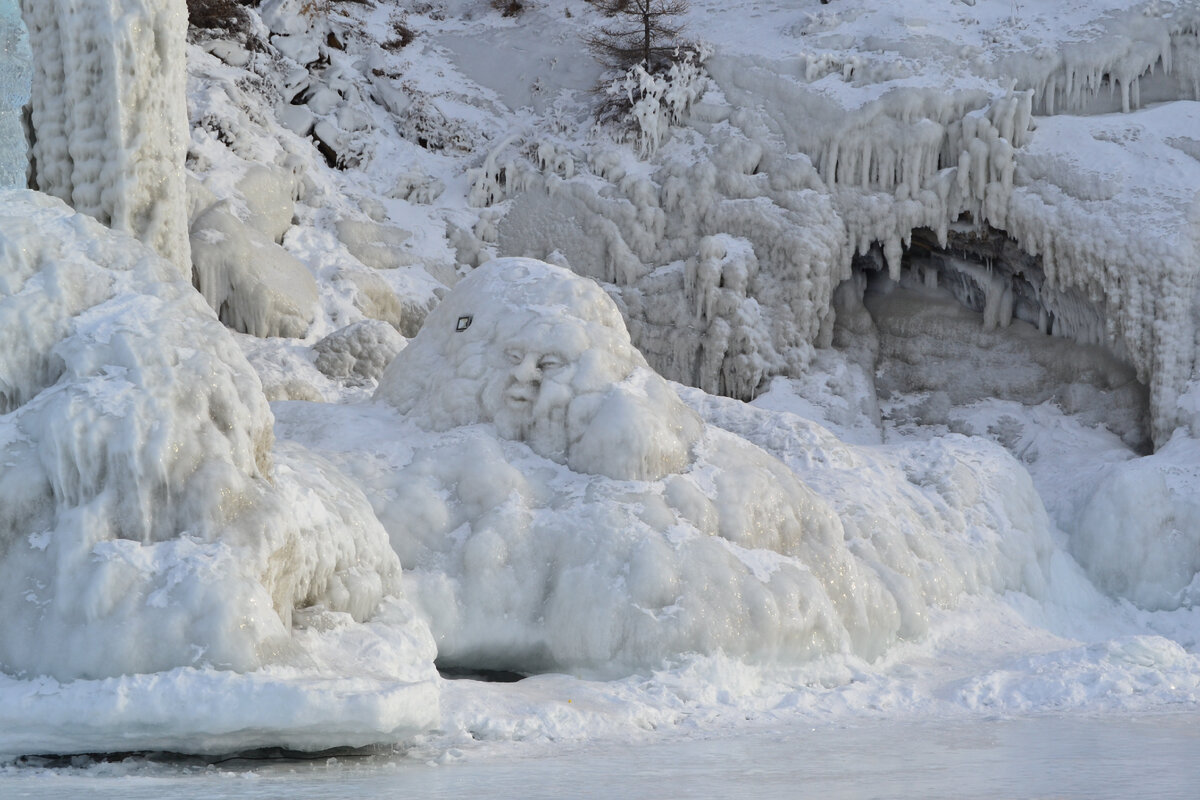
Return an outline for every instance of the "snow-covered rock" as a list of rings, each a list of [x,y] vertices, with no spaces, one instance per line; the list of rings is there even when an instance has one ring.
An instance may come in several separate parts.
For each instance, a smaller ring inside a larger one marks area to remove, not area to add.
[[[354,323],[323,338],[313,348],[316,354],[315,366],[329,378],[359,382],[377,381],[394,357],[405,345],[405,339],[389,324],[379,320],[369,319]]]
[[[221,202],[199,215],[192,225],[191,244],[194,279],[197,287],[224,323],[237,330],[257,336],[305,337],[315,317],[318,306],[318,288],[315,280],[304,264],[281,247],[267,234],[242,222]]]

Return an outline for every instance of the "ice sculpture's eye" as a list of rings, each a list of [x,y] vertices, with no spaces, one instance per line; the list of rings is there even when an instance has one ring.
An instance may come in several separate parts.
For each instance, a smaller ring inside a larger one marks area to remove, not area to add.
[[[542,357],[538,362],[538,369],[544,372],[552,372],[557,370],[564,366],[564,360],[559,356],[550,354]]]
[[[520,364],[524,359],[524,353],[516,350],[506,350],[505,355],[510,364],[515,366]]]

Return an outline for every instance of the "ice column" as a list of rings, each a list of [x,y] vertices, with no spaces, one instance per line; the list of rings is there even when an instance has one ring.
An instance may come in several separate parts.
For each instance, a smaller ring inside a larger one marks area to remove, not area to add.
[[[31,173],[35,188],[56,196],[114,229],[130,232],[190,275],[190,258],[186,222],[184,163],[188,138],[185,63],[187,13],[185,0],[20,0],[34,59],[31,95],[32,116]]]

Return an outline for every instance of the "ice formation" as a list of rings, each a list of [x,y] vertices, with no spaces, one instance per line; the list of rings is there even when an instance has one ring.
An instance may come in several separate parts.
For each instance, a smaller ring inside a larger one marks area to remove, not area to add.
[[[368,668],[414,686],[430,679],[432,645],[422,624],[406,621],[398,560],[364,496],[331,466],[297,446],[273,444],[272,417],[257,378],[230,335],[171,265],[125,235],[113,234],[46,195],[15,191],[0,198],[0,329],[5,332],[0,383],[0,443],[6,468],[0,475],[0,608],[0,668],[10,676],[48,675],[63,680],[163,672],[182,667],[245,671],[287,667],[318,677],[339,671],[336,641],[378,641],[382,659]],[[429,710],[413,709],[413,723],[426,724]]]
[[[500,259],[477,269],[430,313],[419,334],[385,371],[376,396],[438,430],[491,421],[505,438],[526,442],[536,453],[577,470],[630,480],[658,479],[688,466],[700,423],[632,346],[617,308],[597,284],[558,267],[527,259]]]
[[[406,343],[402,336],[389,324],[380,320],[366,319],[352,324],[336,331],[319,341],[313,348],[316,355],[315,367],[328,377],[362,383],[378,380],[387,366]]]
[[[28,161],[27,148],[22,123],[22,107],[28,101],[31,70],[28,39],[15,2],[0,5],[0,186],[7,188],[26,185]]]
[[[657,151],[640,164],[598,148],[560,170],[562,146],[551,140],[512,154],[487,202],[510,201],[497,229],[500,253],[560,258],[576,271],[612,283],[635,342],[656,370],[706,390],[748,399],[764,389],[772,375],[799,375],[810,361],[810,346],[828,344],[833,326],[832,289],[850,273],[850,256],[879,250],[890,276],[896,279],[915,230],[926,228],[943,248],[955,229],[999,229],[1035,258],[1036,277],[987,268],[975,278],[989,325],[1003,327],[1012,316],[1019,281],[1047,333],[1105,345],[1132,363],[1151,392],[1152,440],[1161,446],[1185,419],[1176,401],[1197,368],[1188,315],[1197,247],[1193,221],[1195,164],[1185,156],[1195,122],[1187,99],[1200,97],[1199,19],[1194,4],[1157,2],[1092,8],[1078,3],[1058,13],[1088,34],[1063,45],[1059,28],[1038,31],[1009,19],[996,29],[996,9],[955,10],[953,23],[918,2],[899,19],[909,36],[878,35],[862,43],[855,30],[894,30],[895,8],[838,8],[811,15],[792,30],[817,48],[800,56],[721,47],[704,63],[712,82],[701,96],[692,98],[673,141],[667,144],[662,126],[653,126]],[[1147,166],[1146,183],[1167,194],[1159,199],[1124,184]],[[1036,113],[1092,114],[1124,111],[1124,117],[1036,117]],[[1153,100],[1176,100],[1169,107],[1138,109]],[[947,73],[961,77],[953,88],[943,85]],[[926,59],[920,72],[907,59]]]
[[[591,736],[604,713],[644,726],[745,707],[745,690],[773,714],[800,707],[983,709],[1190,702],[1196,685],[1193,621],[1197,590],[1197,390],[1194,322],[1200,50],[1195,0],[1100,0],[790,4],[693,0],[689,26],[720,41],[701,72],[638,81],[631,140],[582,123],[582,93],[597,77],[576,51],[582,16],[530,5],[522,20],[505,20],[471,0],[408,5],[417,39],[402,48],[377,47],[396,31],[389,4],[348,3],[313,22],[302,0],[270,0],[247,7],[252,30],[191,48],[189,169],[206,187],[189,193],[195,281],[224,322],[265,338],[229,337],[170,271],[38,198],[8,198],[2,235],[13,264],[52,254],[44,269],[0,273],[3,346],[0,492],[0,605],[18,610],[0,630],[0,753],[99,751],[113,746],[203,750],[368,744],[440,724],[456,745],[470,736]],[[434,682],[430,625],[444,665],[638,676],[608,684],[544,675],[511,692]],[[64,34],[62,8],[109,13],[95,0],[29,2],[30,12],[87,57],[92,35]],[[449,284],[496,253],[541,257],[602,282],[602,288],[527,260],[480,268],[420,327]],[[952,385],[928,363],[942,348],[989,353]],[[560,691],[584,688],[619,710],[562,714]],[[912,297],[864,298],[865,270],[891,274]],[[1155,455],[1134,458],[1149,436],[1137,374],[1150,385]],[[1018,343],[1035,354],[1011,373],[991,371]],[[755,400],[756,408],[666,383],[648,368],[714,393]],[[746,660],[789,675],[787,686],[745,688],[764,674]],[[901,342],[945,301],[959,314]],[[1098,625],[1056,605],[1066,595],[1106,621]],[[379,398],[360,404],[405,338]],[[1055,549],[1031,474],[1063,533]],[[398,596],[397,551],[420,623]],[[1092,645],[1115,629],[1154,633]],[[1068,468],[1054,452],[1084,437]],[[335,400],[265,404],[246,359],[273,400]],[[437,687],[455,698],[439,721]],[[34,225],[50,240],[20,245]],[[896,657],[863,664],[902,640]],[[1043,333],[1075,340],[1038,348]],[[168,8],[127,0],[109,8]]]
[[[184,171],[187,135],[185,40],[188,13],[184,0],[22,0],[21,4],[33,52],[31,172],[34,186],[116,229],[131,232],[185,272],[190,269]]]
[[[224,203],[218,202],[199,213],[191,225],[191,246],[192,269],[196,286],[223,322],[236,330],[260,337],[278,336],[305,337],[316,315],[318,300],[318,285],[305,265],[273,241],[266,233],[239,220]]]
[[[666,377],[746,399],[753,397],[771,376],[803,368],[831,318],[829,312],[833,289],[850,271],[844,225],[808,161],[782,156],[763,164],[764,149],[742,135],[717,133],[718,153],[694,163],[681,159],[667,163],[652,179],[628,173],[618,154],[602,151],[593,156],[592,170],[609,180],[612,191],[597,192],[594,177],[565,180],[553,173],[508,171],[522,176],[515,184],[522,187],[498,227],[500,252],[543,257],[556,253],[575,271],[612,284],[635,343],[652,365]]]
[[[1103,476],[1071,525],[1071,552],[1101,589],[1148,609],[1190,608],[1200,604],[1200,441],[1179,435],[1153,455],[1114,466]]]
[[[841,651],[873,659],[899,637],[920,634],[930,605],[953,605],[962,593],[1015,588],[1038,592],[1049,542],[1046,516],[1024,471],[1003,452],[988,444],[942,443],[889,454],[849,449],[817,426],[791,417],[754,445],[736,433],[763,431],[761,413],[691,394],[706,423],[632,349],[614,304],[593,281],[529,259],[500,259],[477,269],[455,287],[385,373],[377,395],[406,416],[369,408],[326,412],[296,403],[280,409],[282,430],[329,455],[364,486],[405,565],[415,601],[431,624],[443,664],[519,670],[582,669],[609,675],[649,668],[684,652],[723,652],[752,659],[798,661]],[[370,461],[355,459],[355,430],[373,430]],[[786,465],[757,445],[806,454],[807,465]],[[377,433],[393,427],[391,442]]]

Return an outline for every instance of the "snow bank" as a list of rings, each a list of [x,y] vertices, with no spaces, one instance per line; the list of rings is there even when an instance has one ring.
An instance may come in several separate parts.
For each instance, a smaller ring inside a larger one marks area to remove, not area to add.
[[[6,332],[0,375],[0,448],[7,467],[0,476],[0,653],[0,668],[11,677],[46,675],[64,681],[179,670],[247,672],[270,666],[284,680],[307,675],[322,680],[344,674],[350,654],[323,640],[322,630],[369,653],[375,639],[381,655],[354,666],[352,671],[415,686],[407,725],[428,725],[431,643],[423,624],[406,622],[399,563],[364,497],[329,464],[296,446],[273,446],[272,417],[256,376],[233,340],[188,284],[178,280],[169,264],[128,238],[111,232],[46,196],[20,191],[0,197],[0,329]],[[122,677],[123,691],[151,685]],[[148,711],[132,701],[129,720]]]
[[[30,147],[35,187],[58,197],[114,229],[131,232],[185,272],[189,265],[184,167],[187,140],[185,39],[188,14],[184,0],[31,0],[21,2],[34,59],[31,98],[34,136]]]

